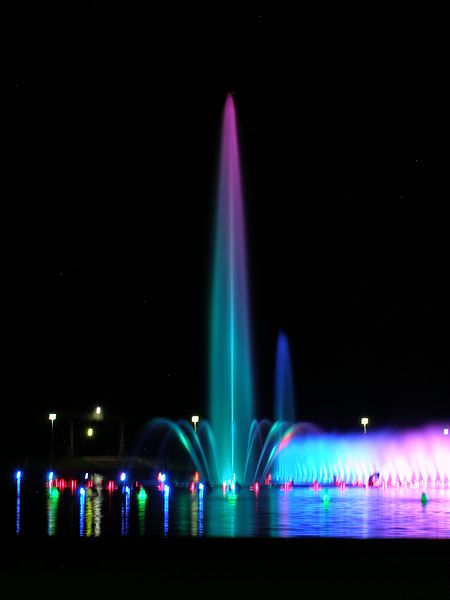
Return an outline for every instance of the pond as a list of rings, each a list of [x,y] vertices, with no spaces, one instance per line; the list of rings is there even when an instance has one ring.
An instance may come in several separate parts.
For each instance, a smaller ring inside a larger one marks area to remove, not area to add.
[[[23,478],[4,489],[2,505],[3,534],[24,537],[144,537],[279,538],[314,537],[323,538],[450,538],[450,488],[384,488],[321,486],[287,487],[283,486],[261,487],[256,491],[245,487],[234,493],[217,488],[197,487],[192,491],[186,486],[143,484],[139,482],[112,482],[90,487],[73,480],[56,480],[52,482],[32,483]]]

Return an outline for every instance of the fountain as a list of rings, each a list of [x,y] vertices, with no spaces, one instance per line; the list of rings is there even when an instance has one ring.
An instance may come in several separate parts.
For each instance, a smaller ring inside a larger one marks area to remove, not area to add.
[[[252,364],[249,317],[245,233],[236,116],[232,95],[226,99],[223,117],[215,240],[212,280],[210,335],[210,371],[209,416],[216,444],[220,480],[227,480],[235,476],[239,481],[243,481],[248,438],[254,414]]]
[[[384,431],[367,435],[336,435],[323,432],[319,426],[306,422],[295,422],[295,402],[290,354],[287,335],[283,331],[278,335],[275,366],[274,422],[256,419],[253,389],[252,352],[246,253],[245,226],[236,116],[233,98],[227,95],[223,116],[212,275],[209,349],[209,419],[202,419],[195,430],[185,418],[175,422],[164,418],[154,418],[145,426],[138,444],[136,454],[151,437],[163,436],[159,448],[160,464],[164,466],[170,448],[182,449],[189,462],[187,469],[196,470],[202,479],[213,484],[236,481],[243,484],[264,483],[367,485],[448,486],[450,474],[450,454],[448,440],[440,426],[427,426],[411,431]]]

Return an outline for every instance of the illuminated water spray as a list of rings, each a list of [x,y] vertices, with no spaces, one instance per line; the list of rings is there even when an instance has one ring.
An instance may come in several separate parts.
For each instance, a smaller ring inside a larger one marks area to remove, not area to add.
[[[243,480],[250,426],[254,415],[254,405],[252,385],[252,365],[248,297],[245,232],[236,114],[232,96],[228,94],[223,115],[216,217],[212,281],[210,324],[209,418],[216,442],[219,475],[224,480],[236,476],[239,482]]]
[[[282,331],[278,334],[277,344],[275,366],[275,417],[276,421],[284,421],[293,422],[295,419],[295,402],[291,360],[288,339],[285,333]]]
[[[277,340],[275,363],[274,407],[275,421],[286,425],[292,425],[295,419],[295,404],[293,380],[290,351],[288,339],[284,331],[280,331]],[[274,462],[272,471],[276,478],[281,479],[285,472],[283,465],[283,453],[278,453],[276,460]],[[282,428],[279,428],[278,438],[275,443],[280,444],[282,437]]]

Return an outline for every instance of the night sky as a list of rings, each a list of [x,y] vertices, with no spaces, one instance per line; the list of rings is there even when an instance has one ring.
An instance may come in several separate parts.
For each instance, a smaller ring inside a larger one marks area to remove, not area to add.
[[[296,15],[278,11],[233,12],[166,11],[93,2],[77,7],[2,8],[0,41],[7,68],[1,79],[2,262],[0,387],[6,444],[16,437],[7,423],[28,421],[28,433],[46,420],[49,410],[87,410],[98,404],[127,420],[131,431],[153,416],[184,417],[206,413],[208,309],[216,175],[222,110],[227,93],[233,92],[239,121],[245,201],[258,416],[272,418],[275,342],[281,327],[290,340],[298,419],[312,421],[329,430],[358,430],[360,416],[369,415],[372,427],[406,426],[447,419],[449,411],[449,303],[448,145],[449,133],[445,19],[437,12],[390,8],[370,11],[302,9]]]

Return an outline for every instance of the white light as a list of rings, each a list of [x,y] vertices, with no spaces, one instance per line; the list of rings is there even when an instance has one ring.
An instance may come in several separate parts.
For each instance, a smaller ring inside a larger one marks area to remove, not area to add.
[[[53,422],[56,418],[56,414],[54,413],[50,413],[49,416],[49,420]]]
[[[99,415],[101,414],[101,408],[102,407],[98,406],[96,408],[96,414]]]
[[[192,423],[198,423],[199,421],[199,416],[192,416]]]
[[[362,417],[361,420],[361,425],[367,425],[369,421],[367,417]]]
[[[92,437],[93,435],[93,428],[88,428],[87,433],[88,437]]]
[[[449,432],[449,429],[448,428],[444,428],[443,433],[445,436],[448,436]]]
[[[123,471],[120,475],[120,481],[125,481],[126,477],[125,471],[124,473]]]

